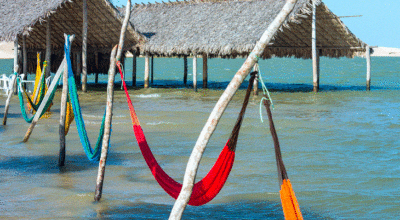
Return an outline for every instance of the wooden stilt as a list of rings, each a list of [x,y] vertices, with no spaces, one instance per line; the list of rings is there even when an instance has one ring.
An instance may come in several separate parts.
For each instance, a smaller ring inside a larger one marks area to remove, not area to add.
[[[117,47],[114,48],[111,54],[108,83],[107,92],[107,103],[105,123],[104,132],[101,155],[100,159],[97,179],[96,183],[96,187],[94,200],[97,201],[101,200],[104,179],[108,149],[110,137],[112,116],[113,101],[114,95],[114,83],[116,68],[116,61],[120,59],[123,51],[125,34],[130,16],[131,6],[131,1],[129,0],[127,2],[126,11],[121,31],[120,39],[116,58],[115,55]]]
[[[11,81],[10,88],[6,102],[5,107],[3,119],[3,125],[6,125],[7,121],[7,117],[10,103],[11,98],[13,94],[15,82],[16,82],[16,75],[14,74]],[[18,72],[18,67],[19,69],[18,62],[18,38],[17,36],[14,42],[14,73]]]
[[[144,88],[148,88],[149,86],[149,70],[150,66],[149,61],[149,53],[146,52],[145,57],[145,67],[144,82]]]
[[[24,137],[23,142],[27,142],[36,124],[39,119],[41,114],[45,109],[44,109],[46,104],[50,97],[51,93],[52,92],[47,92],[45,95],[41,104],[36,112],[36,113],[29,128],[28,129]],[[61,74],[64,69],[64,65],[66,65],[66,59],[63,59],[63,60],[52,81],[48,89],[48,91],[52,91],[58,84],[58,79],[60,78]]]
[[[79,84],[81,84],[81,77],[82,71],[81,66],[82,68],[81,63],[82,59],[81,55],[83,55],[79,52],[76,53],[77,56],[76,61],[77,61],[76,64],[76,70],[77,68],[76,75],[76,80],[77,84],[76,82],[77,86]]]
[[[132,51],[133,56],[132,73],[132,87],[136,87],[137,70],[137,60],[136,51]]]
[[[87,92],[87,45],[88,25],[88,11],[87,0],[83,0],[83,21],[82,40],[82,90],[83,92]]]
[[[99,54],[97,50],[94,54],[95,58],[95,65],[96,69],[95,78],[95,84],[99,83],[98,82],[99,70],[99,56],[98,58]]]
[[[371,55],[370,51],[371,53],[370,47],[368,44],[366,47],[366,60],[367,66],[366,83],[366,90],[369,91],[370,91],[371,79],[371,58],[370,53]]]
[[[26,36],[24,33],[23,38],[23,69],[24,79],[28,78],[27,77],[27,55],[26,40]]]
[[[260,73],[257,73],[255,79],[254,78],[253,90],[253,94],[254,96],[258,96],[258,81],[259,83],[258,78],[259,78],[258,75]],[[258,65],[254,65],[253,70],[254,71],[255,71],[259,72],[259,68]]]
[[[196,93],[197,91],[197,55],[195,52],[193,55],[193,88]]]
[[[188,70],[188,66],[187,55],[184,55],[184,75],[183,82],[186,87],[187,85],[187,80]]]
[[[46,50],[45,59],[47,62],[47,66],[45,76],[46,78],[50,76],[51,70],[51,17],[48,17],[46,28]]]
[[[318,93],[319,89],[319,52],[317,49],[317,45],[316,26],[316,2],[317,1],[313,0],[312,19],[312,54],[313,74],[313,91]]]
[[[67,106],[68,86],[68,66],[66,63],[64,66],[63,81],[63,85],[61,98],[60,117],[59,133],[60,139],[60,140],[59,163],[57,164],[61,167],[65,165],[65,149],[66,145],[65,138],[65,126],[66,112]],[[73,35],[69,37],[70,44],[73,40],[74,39],[74,35]],[[69,40],[68,39],[68,36],[64,33],[65,41]],[[65,54],[63,59],[66,59],[67,54]]]
[[[203,53],[203,88],[208,88],[208,71],[207,60],[208,58],[206,53]]]
[[[183,212],[186,207],[191,195],[200,160],[207,144],[219,121],[228,104],[239,87],[240,85],[250,72],[250,71],[260,56],[275,34],[292,11],[298,0],[286,0],[286,2],[282,9],[263,34],[253,50],[242,66],[238,71],[218,101],[209,117],[198,138],[188,162],[184,176],[182,188],[169,217],[170,220],[181,219]]]
[[[153,85],[154,75],[154,57],[152,54],[151,59],[151,85]]]

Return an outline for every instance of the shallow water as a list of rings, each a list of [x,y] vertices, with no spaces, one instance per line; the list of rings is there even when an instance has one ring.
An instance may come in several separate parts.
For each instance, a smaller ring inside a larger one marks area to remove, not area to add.
[[[275,106],[273,113],[285,164],[305,219],[395,219],[399,218],[400,196],[400,115],[400,74],[398,58],[373,58],[372,92],[365,92],[365,61],[361,59],[322,59],[321,63],[321,93],[311,93],[311,61],[292,59],[274,59],[261,62],[261,69],[271,90]],[[119,218],[142,219],[166,219],[174,202],[157,184],[146,165],[135,140],[123,91],[116,89],[111,141],[102,200],[97,204],[93,200],[98,164],[88,161],[82,149],[74,122],[67,137],[66,167],[58,168],[58,131],[60,92],[56,93],[51,118],[40,120],[27,144],[21,142],[29,125],[22,119],[17,98],[12,99],[7,126],[0,126],[0,218],[89,218],[98,219]],[[154,155],[167,173],[180,182],[184,174],[186,163],[199,134],[222,91],[243,60],[213,59],[209,61],[211,89],[196,92],[181,85],[183,59],[155,59],[155,88],[129,91],[140,121]],[[239,137],[234,167],[226,184],[217,197],[207,205],[200,207],[187,207],[183,219],[283,219],[272,140],[266,122],[262,124],[259,118],[259,96],[250,101]],[[199,168],[198,179],[202,178],[212,166],[228,138],[239,111],[245,91],[240,90],[229,105],[209,143]],[[105,92],[93,90],[86,94],[80,93],[80,100],[89,137],[93,143],[96,139],[105,106]],[[10,61],[0,60],[1,72],[13,65]],[[3,117],[5,96],[0,95],[0,116]],[[131,59],[125,65],[129,76]],[[139,84],[143,86],[143,77],[138,75]],[[175,88],[163,88],[167,84]],[[106,81],[106,76],[101,76],[101,80]],[[139,59],[139,68],[143,61]]]

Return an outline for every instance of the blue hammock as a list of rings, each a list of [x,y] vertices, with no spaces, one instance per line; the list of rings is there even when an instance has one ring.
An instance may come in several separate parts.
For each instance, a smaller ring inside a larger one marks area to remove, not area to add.
[[[104,132],[105,118],[106,114],[104,114],[99,134],[96,145],[94,149],[91,147],[89,139],[86,131],[85,124],[82,117],[81,108],[79,102],[79,98],[77,92],[77,87],[75,83],[74,75],[72,69],[71,61],[70,56],[70,43],[67,39],[65,46],[65,51],[66,59],[68,67],[68,85],[70,98],[73,110],[75,116],[75,120],[81,143],[85,152],[87,156],[90,161],[98,161],[100,157],[101,152],[101,148]],[[69,40],[69,35],[68,38]]]

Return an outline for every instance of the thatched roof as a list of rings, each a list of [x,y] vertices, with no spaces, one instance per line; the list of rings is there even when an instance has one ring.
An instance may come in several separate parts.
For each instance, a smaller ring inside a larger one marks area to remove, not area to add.
[[[138,31],[148,38],[148,42],[141,48],[141,53],[146,52],[161,56],[175,56],[206,53],[212,57],[228,57],[245,56],[249,54],[268,26],[278,14],[285,3],[285,0],[255,0],[251,1],[241,0],[237,1],[231,0],[194,0],[190,1],[136,5],[133,9],[130,21]],[[293,11],[283,27],[277,34],[272,42],[264,52],[263,58],[274,56],[282,57],[291,56],[302,58],[311,58],[311,31],[312,5],[311,0],[299,0]],[[318,2],[317,11],[317,45],[320,50],[321,55],[332,57],[353,57],[357,52],[364,51],[364,43],[348,30],[338,17],[329,10],[323,2]]]
[[[1,10],[0,17],[0,41],[13,41],[17,36],[22,44],[22,34],[28,34],[27,38],[27,47],[36,50],[45,49],[46,41],[46,23],[49,17],[51,21],[51,40],[53,49],[62,49],[64,42],[64,33],[76,35],[74,43],[75,47],[81,47],[82,42],[83,4],[82,0],[5,0],[0,0],[0,6]],[[109,51],[111,47],[118,43],[122,21],[122,17],[116,8],[107,0],[87,0],[88,10],[88,49],[93,48],[102,49]],[[137,44],[140,39],[144,41],[144,38],[134,30],[133,26],[129,25],[126,40],[128,48]]]

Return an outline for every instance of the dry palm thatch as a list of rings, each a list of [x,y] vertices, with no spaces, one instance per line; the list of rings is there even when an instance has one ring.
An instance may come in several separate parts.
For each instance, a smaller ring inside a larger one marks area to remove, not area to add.
[[[52,53],[58,56],[63,56],[64,34],[74,34],[76,39],[74,43],[73,51],[80,51],[82,47],[83,0],[15,0],[11,1],[7,0],[0,0],[0,6],[2,13],[0,13],[0,41],[12,41],[17,38],[22,46],[22,35],[26,35],[26,45],[28,49],[28,58],[30,61],[35,58],[36,51],[44,51],[46,47],[46,24],[50,19],[51,29],[51,43]],[[87,49],[89,53],[88,61],[95,59],[90,52],[101,52],[100,57],[108,57],[113,46],[119,42],[119,32],[122,25],[122,17],[118,10],[111,4],[109,0],[87,0],[88,10],[88,36]],[[126,41],[126,49],[135,46],[146,39],[136,31],[132,25],[128,25],[128,33]],[[34,69],[32,64],[34,62],[30,62],[28,69]],[[108,66],[105,63],[104,67],[106,71]],[[56,60],[61,61],[62,58]]]
[[[233,58],[239,56],[247,56],[263,32],[276,16],[285,3],[285,0],[241,0],[237,1],[231,0],[194,0],[188,1],[136,5],[132,11],[131,22],[139,32],[146,36],[148,40],[141,49],[141,53],[147,52],[160,56],[176,56],[205,53],[212,57],[224,57]],[[262,58],[268,58],[272,56],[283,57],[294,56],[298,58],[311,58],[311,32],[312,0],[299,0],[289,18],[274,38],[273,42],[265,49]],[[353,57],[357,52],[364,51],[365,44],[349,31],[339,18],[328,9],[321,1],[317,1],[317,46],[322,56],[335,57]]]

